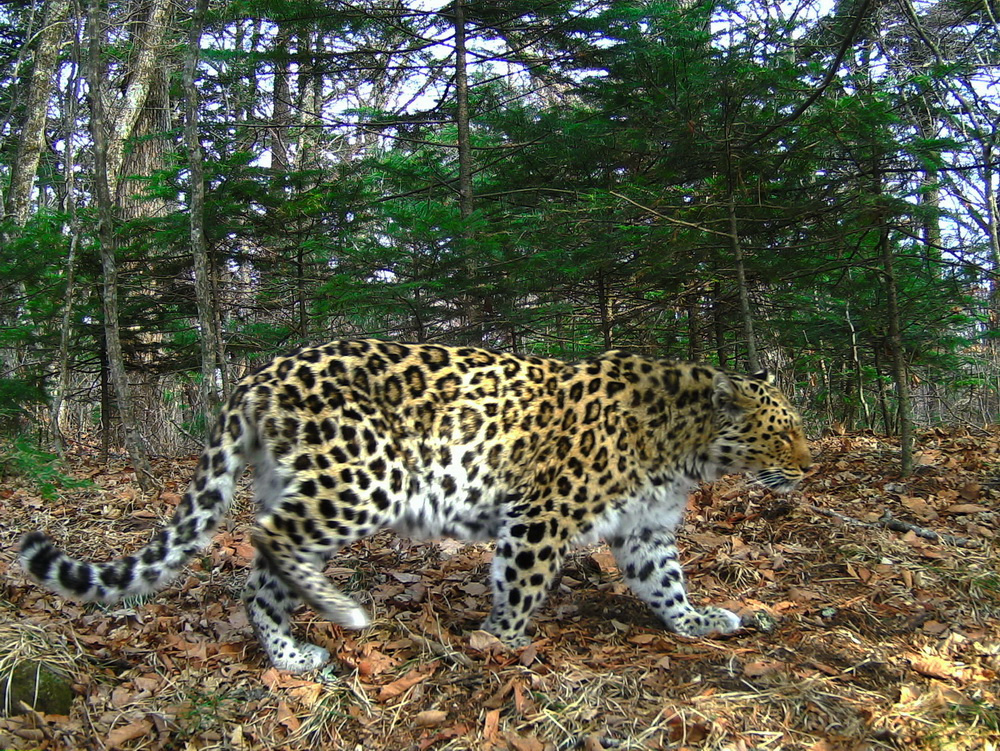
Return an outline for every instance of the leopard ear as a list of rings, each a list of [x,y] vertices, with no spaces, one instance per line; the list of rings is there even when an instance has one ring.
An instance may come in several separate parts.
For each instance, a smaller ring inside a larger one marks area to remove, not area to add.
[[[766,369],[762,369],[750,375],[753,379],[761,381],[767,384],[773,384],[775,379],[773,374]]]
[[[739,392],[730,378],[724,373],[715,373],[713,381],[713,403],[716,409],[735,420],[741,418],[745,413],[749,403],[745,396]]]

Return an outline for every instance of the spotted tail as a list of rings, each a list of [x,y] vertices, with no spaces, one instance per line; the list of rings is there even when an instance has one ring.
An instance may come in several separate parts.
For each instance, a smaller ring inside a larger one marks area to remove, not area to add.
[[[22,567],[42,585],[71,599],[86,601],[113,602],[129,596],[153,593],[168,585],[178,574],[192,556],[207,545],[231,503],[236,481],[245,463],[244,436],[237,430],[235,438],[223,427],[225,418],[220,418],[219,425],[201,457],[196,473],[173,516],[165,527],[157,532],[149,543],[135,554],[103,563],[93,563],[72,558],[57,548],[44,533],[37,531],[26,534],[21,540],[20,559]]]

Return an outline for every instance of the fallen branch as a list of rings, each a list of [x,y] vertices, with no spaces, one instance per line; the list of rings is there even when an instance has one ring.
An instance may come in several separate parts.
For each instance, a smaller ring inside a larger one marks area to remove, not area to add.
[[[876,522],[868,522],[833,511],[809,504],[809,509],[822,515],[834,518],[851,525],[869,528],[885,528],[903,533],[911,532],[922,538],[967,548],[980,548],[982,543],[976,540],[938,532],[913,524],[899,520],[892,516],[888,510],[884,511],[882,516]]]

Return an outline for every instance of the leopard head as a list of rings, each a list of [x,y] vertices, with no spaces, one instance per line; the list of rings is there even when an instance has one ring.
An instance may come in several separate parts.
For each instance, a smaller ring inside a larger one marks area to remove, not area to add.
[[[710,448],[710,456],[724,472],[751,471],[763,485],[780,492],[791,490],[802,480],[811,465],[811,457],[799,415],[782,392],[775,387],[767,370],[749,376],[717,372],[713,381],[713,402],[717,429]]]

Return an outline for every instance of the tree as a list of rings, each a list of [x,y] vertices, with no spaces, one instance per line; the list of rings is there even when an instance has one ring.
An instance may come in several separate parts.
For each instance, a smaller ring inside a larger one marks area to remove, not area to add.
[[[204,226],[205,210],[205,181],[202,163],[203,157],[199,133],[198,92],[195,79],[195,74],[200,55],[203,26],[209,0],[194,0],[191,10],[192,16],[184,69],[184,85],[186,102],[185,138],[188,155],[188,169],[190,173],[190,234],[201,346],[201,391],[205,425],[209,425],[218,402],[216,378],[219,371],[220,337],[217,328],[216,308],[209,270],[210,266]]]
[[[98,236],[103,274],[104,339],[107,352],[108,369],[112,380],[125,433],[125,442],[140,485],[146,491],[151,490],[153,477],[147,456],[147,450],[135,414],[122,350],[118,304],[118,269],[116,251],[112,181],[113,167],[109,161],[103,100],[104,92],[100,65],[102,36],[100,30],[100,0],[89,0],[87,20],[88,57],[87,63],[88,95],[91,112],[90,124],[94,150],[96,200],[98,204]]]

